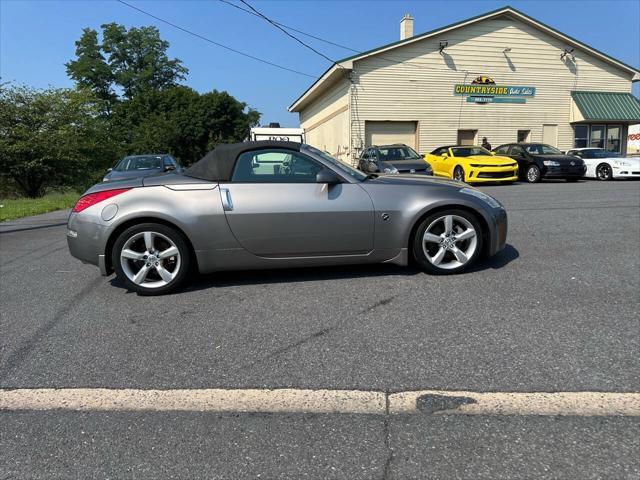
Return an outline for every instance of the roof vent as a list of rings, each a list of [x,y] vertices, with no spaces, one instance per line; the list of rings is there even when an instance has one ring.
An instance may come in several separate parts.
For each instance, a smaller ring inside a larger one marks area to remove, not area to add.
[[[413,36],[413,18],[409,13],[405,14],[400,22],[400,39],[403,40],[409,38]]]

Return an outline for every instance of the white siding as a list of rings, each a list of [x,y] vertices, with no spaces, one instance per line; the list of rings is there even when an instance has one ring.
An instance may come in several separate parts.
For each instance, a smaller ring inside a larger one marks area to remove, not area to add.
[[[349,83],[347,79],[343,79],[331,87],[307,107],[300,111],[300,126],[305,129],[305,135],[307,143],[342,159],[347,159],[349,154]]]
[[[351,97],[352,145],[357,148],[365,143],[364,121],[372,120],[418,121],[418,149],[423,154],[440,145],[456,143],[458,129],[477,130],[479,139],[486,136],[494,146],[517,140],[517,130],[531,130],[530,141],[542,141],[542,124],[558,124],[558,148],[565,150],[572,147],[573,132],[570,124],[571,106],[571,89],[627,92],[631,90],[631,75],[578,49],[573,52],[576,64],[561,62],[560,55],[567,44],[531,26],[509,17],[504,16],[457,29],[438,37],[423,40],[354,62],[354,71]],[[469,83],[479,75],[488,75],[499,85],[536,86],[536,97],[527,99],[527,104],[477,104],[464,102],[466,98],[452,95],[455,83]],[[438,42],[445,39],[450,43],[441,55],[438,50]],[[502,52],[507,47],[512,49],[506,55]]]

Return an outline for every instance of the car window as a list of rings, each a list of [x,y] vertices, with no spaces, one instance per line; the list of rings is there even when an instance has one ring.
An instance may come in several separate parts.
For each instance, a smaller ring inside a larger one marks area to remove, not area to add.
[[[344,174],[348,175],[353,178],[362,181],[368,177],[360,171],[356,169],[350,165],[342,161],[335,158],[328,153],[320,150],[314,147],[305,144],[303,148],[310,153],[321,158],[323,161],[327,162],[340,171]]]
[[[446,152],[447,148],[445,147],[441,147],[431,152],[432,155],[436,156],[440,156],[444,153]]]
[[[621,157],[620,153],[608,151],[603,149],[588,149],[581,152],[583,158],[592,159],[615,158]]]
[[[163,163],[164,167],[171,167],[175,168],[176,166],[176,165],[172,158],[168,156],[165,156],[163,160]]]
[[[511,149],[510,154],[514,156],[524,156],[524,151],[522,147],[518,145],[514,145]]]
[[[494,150],[496,154],[502,154],[506,155],[508,152],[509,147],[508,145],[504,145],[498,147]]]
[[[535,155],[536,154],[542,155],[543,154],[562,154],[559,150],[549,145],[543,144],[532,144],[525,147],[527,152]]]
[[[420,159],[421,157],[414,150],[409,147],[405,146],[401,146],[397,147],[380,147],[379,150],[380,159],[383,161],[406,160]]]
[[[236,163],[232,177],[232,182],[245,183],[315,183],[317,173],[323,169],[322,165],[306,156],[294,151],[270,149],[269,150],[249,151],[240,155]]]
[[[119,171],[134,171],[139,170],[162,169],[162,156],[137,156],[135,157],[126,157],[118,164],[114,170]]]
[[[489,151],[481,147],[456,147],[451,149],[455,157],[466,157],[482,155],[490,155]]]
[[[368,159],[370,155],[370,149],[367,149],[363,152],[362,157],[364,159]]]

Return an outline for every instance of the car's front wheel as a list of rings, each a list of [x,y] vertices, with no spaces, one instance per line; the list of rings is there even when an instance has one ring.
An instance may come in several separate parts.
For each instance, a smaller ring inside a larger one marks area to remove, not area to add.
[[[119,279],[130,289],[142,295],[156,295],[168,293],[178,287],[185,279],[189,270],[190,260],[190,253],[187,241],[181,233],[174,229],[165,225],[152,223],[145,223],[130,227],[119,235],[115,242],[112,254],[112,264]]]
[[[603,164],[599,164],[596,168],[596,177],[598,180],[605,181],[611,180],[613,176],[611,167],[610,165],[606,163],[601,163]]]
[[[482,230],[476,217],[467,211],[451,209],[430,215],[422,221],[417,230],[413,242],[413,252],[415,260],[425,272],[438,274],[450,274],[459,273],[467,269],[477,261],[482,249]]]
[[[465,174],[463,168],[460,166],[456,166],[453,172],[453,179],[457,181],[464,182],[465,180]]]
[[[529,165],[526,171],[526,178],[529,183],[536,183],[540,181],[541,179],[541,172],[538,166],[536,165]]]

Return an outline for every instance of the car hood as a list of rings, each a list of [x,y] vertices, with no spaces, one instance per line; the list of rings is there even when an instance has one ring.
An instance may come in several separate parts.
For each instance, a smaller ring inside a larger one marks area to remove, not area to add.
[[[383,163],[387,165],[391,165],[400,171],[419,170],[424,170],[429,168],[430,166],[427,162],[421,159],[415,159],[411,160],[385,160]]]
[[[454,180],[429,176],[405,174],[397,174],[393,175],[381,175],[377,177],[364,180],[361,185],[365,186],[369,184],[374,185],[378,184],[393,185],[408,186],[406,185],[427,186],[425,185],[438,186],[444,188],[454,188],[458,189],[469,186],[456,180]]]
[[[476,156],[462,157],[469,161],[469,163],[489,165],[498,165],[496,166],[510,165],[514,163],[514,160],[508,157],[501,156],[487,155],[474,155]]]
[[[149,169],[147,170],[119,171],[112,170],[112,171],[107,173],[104,177],[110,181],[117,181],[127,179],[138,178],[142,178],[147,176],[156,174],[163,171],[160,169]]]

